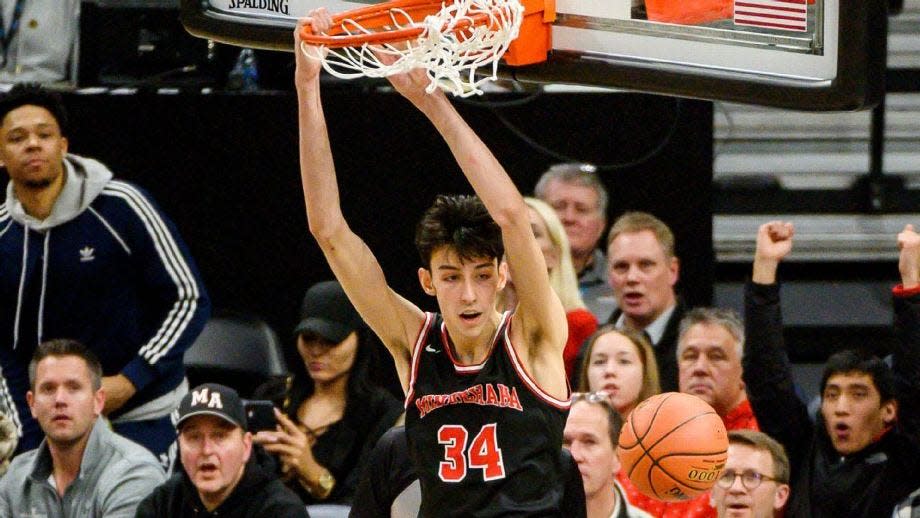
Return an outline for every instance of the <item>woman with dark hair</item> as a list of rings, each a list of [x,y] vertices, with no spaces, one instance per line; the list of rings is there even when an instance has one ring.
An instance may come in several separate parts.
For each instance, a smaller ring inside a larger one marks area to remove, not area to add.
[[[295,331],[300,362],[294,362],[290,387],[284,398],[283,412],[276,412],[278,426],[276,430],[259,432],[254,439],[269,452],[276,455],[289,486],[296,491],[306,504],[325,503],[348,503],[353,495],[363,459],[383,433],[394,424],[402,411],[402,406],[391,394],[369,382],[370,355],[374,354],[368,331],[337,281],[317,283],[307,291],[302,308],[302,318]]]

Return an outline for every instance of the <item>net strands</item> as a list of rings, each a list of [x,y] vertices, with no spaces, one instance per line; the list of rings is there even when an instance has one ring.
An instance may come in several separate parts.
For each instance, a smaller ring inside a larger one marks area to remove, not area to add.
[[[429,93],[439,86],[457,96],[466,97],[482,93],[481,85],[496,78],[498,62],[518,34],[524,10],[519,0],[456,0],[450,3],[433,2],[429,0],[395,0],[338,14],[333,19],[334,25],[328,34],[313,34],[310,25],[304,26],[302,51],[311,59],[320,59],[328,73],[345,80],[364,76],[377,78],[405,72],[415,68],[425,68],[431,83],[428,88]],[[491,67],[489,75],[477,77],[477,71],[484,67]],[[311,52],[307,44],[325,47],[325,49]]]

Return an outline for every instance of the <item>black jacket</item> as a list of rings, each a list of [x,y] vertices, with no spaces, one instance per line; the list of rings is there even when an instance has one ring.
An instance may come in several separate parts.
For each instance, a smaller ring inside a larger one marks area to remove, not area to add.
[[[659,372],[659,378],[662,392],[678,392],[678,369],[676,356],[679,328],[680,322],[688,309],[678,296],[674,310],[666,325],[664,333],[658,343],[653,345]],[[616,323],[622,311],[618,308],[611,316],[607,323],[612,324]]]
[[[309,518],[306,508],[299,498],[279,480],[256,463],[254,454],[247,464],[243,476],[234,490],[224,502],[210,513],[206,510],[199,497],[195,487],[184,470],[172,476],[139,504],[136,514],[137,518],[202,518],[206,517],[247,518]]]
[[[743,375],[749,400],[762,430],[778,440],[786,449],[792,466],[791,497],[786,514],[787,518],[877,518],[890,516],[895,505],[920,485],[920,447],[917,396],[920,385],[920,296],[894,298],[895,326],[899,339],[894,352],[893,370],[899,382],[898,425],[876,442],[856,453],[843,458],[835,451],[821,419],[815,424],[809,417],[806,405],[796,395],[789,361],[784,349],[778,284],[760,285],[748,282],[745,289],[745,324],[746,342],[743,360]]]
[[[331,494],[324,500],[318,500],[312,497],[295,478],[287,479],[286,483],[306,505],[323,504],[349,504],[354,494],[361,470],[378,439],[392,426],[403,411],[403,406],[385,390],[375,388],[357,401],[349,401],[342,419],[332,425],[318,437],[312,449],[316,461],[330,471],[336,482]],[[305,398],[302,394],[292,394],[286,411],[294,422],[298,422],[296,413]]]

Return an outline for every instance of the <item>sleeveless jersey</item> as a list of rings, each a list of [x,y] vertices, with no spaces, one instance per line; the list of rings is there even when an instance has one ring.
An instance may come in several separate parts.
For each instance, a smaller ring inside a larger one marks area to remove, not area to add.
[[[409,388],[406,400],[406,430],[411,456],[421,483],[422,501],[420,517],[459,516],[561,516],[559,508],[563,491],[560,458],[563,431],[570,401],[554,398],[543,392],[526,372],[512,347],[509,336],[511,313],[504,314],[485,360],[477,365],[458,364],[441,315],[428,313],[413,350]]]

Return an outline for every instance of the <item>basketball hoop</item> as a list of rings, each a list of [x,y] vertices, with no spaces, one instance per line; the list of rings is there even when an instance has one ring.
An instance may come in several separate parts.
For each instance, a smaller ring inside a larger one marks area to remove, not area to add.
[[[333,27],[326,34],[314,34],[309,23],[302,28],[303,52],[308,58],[321,60],[325,69],[336,77],[348,79],[364,76],[377,78],[405,72],[414,68],[425,68],[430,79],[429,93],[439,86],[457,96],[466,97],[482,93],[481,87],[485,82],[496,79],[499,60],[515,46],[527,48],[527,56],[514,58],[518,53],[511,51],[506,62],[517,65],[545,60],[550,42],[544,0],[532,0],[528,9],[518,0],[455,0],[443,3],[439,0],[391,0],[333,15]],[[539,15],[538,26],[528,22],[522,32],[522,23],[526,16]],[[307,45],[328,48],[328,53],[309,52]],[[477,70],[490,66],[492,74],[477,78]],[[543,45],[541,54],[539,48],[534,51],[535,45]]]

